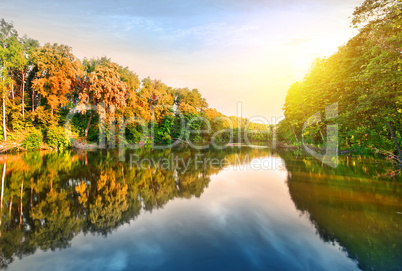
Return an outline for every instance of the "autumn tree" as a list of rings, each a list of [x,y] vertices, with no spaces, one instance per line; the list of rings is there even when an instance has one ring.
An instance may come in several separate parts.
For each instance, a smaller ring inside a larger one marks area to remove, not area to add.
[[[127,88],[127,84],[122,81],[119,71],[119,67],[115,64],[111,63],[107,63],[95,66],[94,71],[89,74],[89,87],[79,94],[80,103],[87,106],[93,105],[98,107],[103,102],[105,110],[106,115],[113,116],[115,112],[116,108],[124,107],[126,104]],[[85,132],[85,137],[87,137],[88,132],[92,117],[92,113]]]
[[[142,86],[139,90],[137,94],[137,105],[143,108],[147,112],[138,112],[146,121],[150,121],[152,113],[153,112],[155,122],[160,122],[162,118],[166,113],[170,111],[170,107],[173,106],[173,88],[169,87],[163,83],[159,80],[151,80],[149,77],[142,80]]]
[[[194,113],[195,115],[198,111],[199,112],[208,108],[208,104],[197,89],[190,90],[187,88],[183,88],[185,89],[177,89],[176,92],[175,103],[180,111],[183,112]]]
[[[72,90],[73,82],[77,77],[81,71],[80,67],[80,63],[71,52],[71,48],[65,45],[52,44],[46,44],[46,45],[36,50],[32,54],[32,62],[37,66],[37,78],[33,80],[33,88],[47,100],[47,104],[50,106],[51,112],[52,117],[55,109],[68,103],[68,96]]]

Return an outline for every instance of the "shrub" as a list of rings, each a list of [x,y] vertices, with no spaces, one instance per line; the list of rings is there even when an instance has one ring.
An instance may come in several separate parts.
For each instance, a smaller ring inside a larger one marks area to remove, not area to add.
[[[132,123],[131,123],[127,125],[125,132],[125,136],[126,140],[130,143],[135,144],[139,143],[142,137],[142,132],[141,134],[142,128],[140,125],[136,125]]]
[[[62,127],[53,126],[48,129],[46,138],[45,142],[49,147],[54,148],[63,149],[67,148],[71,146],[70,142],[66,137],[65,132],[63,127]]]
[[[35,111],[30,114],[32,120],[35,124],[44,125],[44,126],[49,125],[52,123],[52,120],[50,115],[48,111],[42,106],[38,106],[35,110]]]
[[[30,130],[30,131],[24,140],[22,144],[22,146],[29,150],[38,149],[40,148],[43,138],[42,132],[41,131],[34,128]]]
[[[11,128],[11,130],[15,132],[18,131],[23,130],[24,126],[24,124],[21,109],[20,105],[15,105],[17,104],[10,103],[7,107],[7,115],[6,113],[7,119],[7,127]]]

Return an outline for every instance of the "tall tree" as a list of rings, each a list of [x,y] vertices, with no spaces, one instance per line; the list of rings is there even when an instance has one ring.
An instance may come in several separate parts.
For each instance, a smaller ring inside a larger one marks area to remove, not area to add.
[[[160,122],[164,115],[169,112],[170,108],[169,107],[173,106],[173,89],[169,87],[163,83],[159,80],[151,80],[149,77],[142,80],[142,86],[137,95],[137,104],[146,111],[141,113],[147,121],[150,121],[152,110],[154,114],[154,118],[155,122]]]
[[[47,101],[47,104],[50,106],[52,118],[56,108],[67,104],[68,100],[67,94],[70,94],[74,85],[74,81],[81,72],[80,63],[71,52],[71,48],[65,45],[52,44],[46,44],[46,45],[36,50],[32,54],[32,62],[37,66],[37,78],[33,80],[34,89],[44,97]]]
[[[363,87],[365,95],[360,99],[360,103],[370,108],[368,116],[372,118],[371,123],[380,122],[387,127],[392,138],[402,162],[402,151],[393,127],[400,127],[402,124],[402,111],[399,106],[402,102],[402,64],[401,60],[402,46],[402,1],[398,0],[366,0],[354,10],[352,25],[360,29],[360,34],[366,41],[364,45],[365,51],[368,53],[363,56],[367,59],[367,64],[364,70],[358,77],[360,81],[366,83]]]
[[[104,104],[107,115],[113,115],[116,109],[116,108],[126,106],[127,85],[121,79],[118,66],[116,64],[108,63],[104,63],[106,64],[96,66],[93,72],[90,73],[89,78],[89,82],[90,86],[78,95],[82,104],[99,106],[100,102]],[[91,120],[90,117],[85,135],[87,136]]]
[[[179,110],[182,112],[188,112],[196,114],[208,108],[208,104],[205,99],[202,96],[197,89],[190,90],[186,88],[182,88],[184,89],[180,89],[176,90],[175,104],[177,105]]]
[[[17,31],[14,28],[13,23],[8,23],[3,18],[0,22],[0,57],[1,71],[0,69],[1,77],[1,89],[2,95],[3,117],[3,127],[4,141],[7,141],[6,120],[5,115],[6,117],[6,110],[5,108],[6,104],[5,100],[8,92],[8,86],[10,82],[9,74],[9,70],[12,65],[12,56],[10,50],[10,44],[15,44],[15,41],[18,35]]]
[[[402,155],[400,146],[402,131],[402,64],[400,55],[402,51],[402,2],[398,0],[365,0],[360,6],[355,9],[352,25],[359,29],[359,33],[345,45],[340,47],[336,53],[326,59],[316,61],[309,72],[301,82],[292,86],[288,91],[284,109],[286,118],[285,122],[292,127],[301,127],[306,120],[315,113],[320,112],[323,117],[325,107],[335,102],[339,102],[339,118],[338,116],[340,146],[346,148],[359,149],[363,146],[369,148],[379,148],[397,152],[402,160]],[[314,132],[322,133],[326,120],[304,132],[309,134],[314,142]],[[286,129],[284,125],[279,125],[285,138],[289,138],[293,129]]]
[[[34,65],[30,60],[30,56],[33,50],[37,49],[39,46],[39,42],[26,36],[25,36],[20,39],[22,49],[18,56],[18,65],[16,65],[16,71],[18,74],[20,82],[21,102],[21,110],[23,118],[25,118],[25,89],[27,81],[29,74],[33,71]]]

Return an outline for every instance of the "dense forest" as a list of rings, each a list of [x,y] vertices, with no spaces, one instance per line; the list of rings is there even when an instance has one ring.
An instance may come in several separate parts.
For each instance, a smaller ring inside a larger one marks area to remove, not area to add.
[[[63,148],[69,147],[71,142],[65,137],[64,126],[67,116],[72,109],[75,114],[72,121],[73,140],[94,142],[98,141],[100,124],[106,130],[106,141],[111,141],[108,131],[117,131],[118,120],[136,120],[126,123],[124,140],[130,143],[136,143],[153,140],[157,144],[166,145],[177,139],[194,143],[214,142],[218,144],[230,141],[232,135],[237,142],[244,140],[244,131],[248,130],[247,137],[250,141],[266,141],[272,128],[262,124],[251,123],[247,118],[228,117],[210,107],[197,89],[175,88],[168,86],[159,80],[153,80],[149,78],[140,79],[136,73],[113,62],[107,57],[80,60],[75,57],[71,48],[65,45],[53,44],[39,45],[38,41],[24,36],[20,38],[12,23],[1,19],[0,24],[0,58],[1,72],[0,89],[2,96],[2,122],[0,139],[4,142],[1,151],[14,147],[29,149],[37,149],[42,147]],[[113,143],[120,139],[116,136]],[[143,132],[144,125],[147,132]]]
[[[400,156],[402,162],[402,155],[400,147],[402,142],[402,8],[402,2],[398,0],[385,1],[373,0],[365,0],[353,13],[352,24],[359,32],[330,57],[316,60],[302,81],[294,83],[288,90],[284,108],[285,120],[280,123],[278,129],[278,138],[291,144],[300,145],[302,140],[308,144],[325,144],[326,126],[337,122],[339,130],[339,149],[353,151],[357,153],[371,153],[380,151],[386,151]],[[318,111],[323,118],[326,107],[337,103],[339,115],[336,119],[327,119],[303,129],[305,122]]]

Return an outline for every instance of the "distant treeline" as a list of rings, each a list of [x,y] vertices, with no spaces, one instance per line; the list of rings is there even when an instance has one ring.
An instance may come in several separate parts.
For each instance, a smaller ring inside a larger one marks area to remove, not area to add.
[[[288,91],[284,107],[285,119],[278,126],[278,139],[293,144],[300,144],[303,137],[305,142],[312,144],[323,144],[326,140],[326,125],[337,123],[339,128],[339,148],[360,152],[378,149],[389,151],[402,156],[400,149],[402,141],[402,18],[402,2],[398,0],[387,1],[373,0],[367,0],[354,10],[352,21],[352,26],[359,30],[359,34],[352,38],[335,53],[328,58],[316,60],[308,73],[302,81],[294,83]],[[325,107],[338,102],[338,118],[325,120]],[[303,130],[304,123],[317,112],[321,112],[322,121]]]

